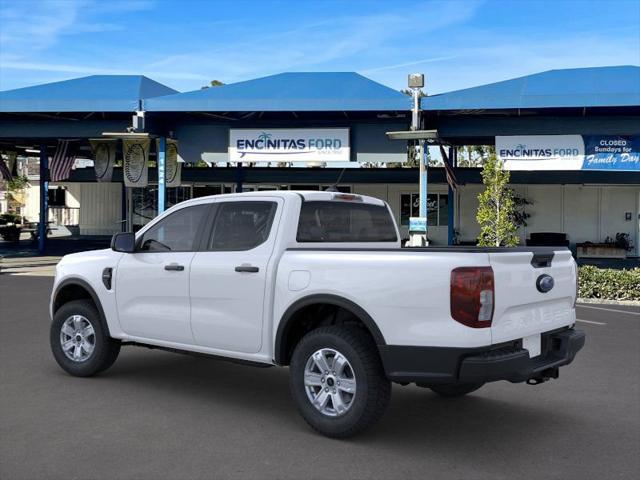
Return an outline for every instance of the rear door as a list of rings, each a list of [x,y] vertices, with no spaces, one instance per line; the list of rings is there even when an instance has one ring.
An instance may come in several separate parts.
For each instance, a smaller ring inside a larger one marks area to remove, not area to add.
[[[279,216],[282,209],[282,200],[278,198],[253,196],[245,199],[221,200],[216,202],[216,213],[205,249],[196,253],[192,262],[190,278],[191,306],[191,324],[196,344],[222,350],[246,353],[256,353],[261,349],[262,341],[265,291],[269,278]]]
[[[493,344],[521,338],[531,337],[529,341],[535,342],[538,334],[573,324],[575,320],[574,302],[576,293],[576,265],[569,250],[542,249],[531,251],[510,251],[506,248],[504,252],[489,253],[490,264],[494,272],[495,290],[495,307],[491,330]],[[551,277],[553,287],[549,289],[550,281],[544,277]]]

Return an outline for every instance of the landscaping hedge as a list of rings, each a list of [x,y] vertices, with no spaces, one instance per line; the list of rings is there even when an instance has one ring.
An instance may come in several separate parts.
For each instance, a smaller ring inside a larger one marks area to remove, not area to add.
[[[579,298],[587,298],[613,300],[640,300],[640,268],[618,270],[612,269],[603,269],[592,266],[583,266],[579,268]]]

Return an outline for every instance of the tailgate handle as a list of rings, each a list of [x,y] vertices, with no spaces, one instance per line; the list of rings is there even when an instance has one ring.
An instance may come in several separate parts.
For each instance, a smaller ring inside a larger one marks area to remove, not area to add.
[[[554,256],[554,252],[549,253],[534,253],[531,261],[531,265],[535,268],[541,268],[550,267]]]

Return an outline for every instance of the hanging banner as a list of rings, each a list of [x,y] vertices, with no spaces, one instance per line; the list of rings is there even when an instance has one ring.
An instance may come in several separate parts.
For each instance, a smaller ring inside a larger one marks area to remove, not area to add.
[[[584,135],[541,135],[539,136],[496,136],[496,154],[503,161],[506,170],[599,170],[640,171],[640,136]]]
[[[230,162],[343,162],[350,161],[349,128],[320,128],[318,129],[230,129],[230,133],[228,153]]]
[[[640,136],[584,136],[585,148],[585,157],[582,166],[582,170],[609,170],[632,171],[640,171]]]
[[[495,136],[496,154],[503,161],[505,170],[581,170],[584,157],[584,142],[581,135],[533,135],[531,136]]]
[[[143,139],[123,139],[123,159],[124,163],[123,170],[125,187],[144,187],[148,185],[148,162],[150,141],[147,137]]]
[[[97,182],[111,182],[116,153],[117,139],[89,139],[93,154],[94,168]]]
[[[178,145],[178,141],[174,139],[166,139],[165,166],[165,177],[166,187],[177,187],[181,185],[181,175],[182,163],[183,163],[179,157]],[[156,152],[159,152],[160,148],[160,139],[156,139]]]

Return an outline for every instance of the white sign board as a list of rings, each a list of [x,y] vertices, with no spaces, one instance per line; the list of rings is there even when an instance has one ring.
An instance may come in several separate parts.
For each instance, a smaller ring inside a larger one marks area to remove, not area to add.
[[[503,161],[505,170],[580,170],[583,164],[585,149],[582,135],[534,135],[532,136],[496,136],[496,155]]]
[[[345,162],[350,160],[349,128],[322,128],[320,129],[230,129],[229,154],[229,162]]]

